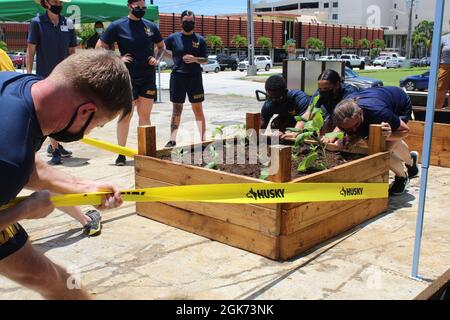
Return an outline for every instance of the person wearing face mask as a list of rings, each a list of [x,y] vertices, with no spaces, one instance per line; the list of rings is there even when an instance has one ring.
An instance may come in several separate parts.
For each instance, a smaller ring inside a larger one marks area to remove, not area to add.
[[[359,89],[349,84],[344,83],[339,74],[335,71],[327,68],[318,78],[318,89],[311,99],[312,102],[316,102],[314,107],[321,108],[324,115],[324,126],[322,130],[322,134],[328,133],[334,130],[336,132],[341,131],[337,128],[333,128],[332,119],[333,110],[340,101],[347,98],[350,94],[357,93]],[[322,137],[322,143],[332,143],[336,141],[333,139]],[[308,110],[304,115],[304,118],[309,118],[312,110]],[[299,133],[290,133],[286,135],[291,138],[293,138]],[[304,123],[303,122],[297,127],[303,130]]]
[[[104,31],[104,26],[102,22],[101,21],[97,21],[94,26],[95,32],[87,41],[86,44],[86,48],[89,49],[93,49],[95,48],[97,43]],[[111,46],[107,49],[114,50],[114,46]]]
[[[35,54],[37,55],[36,60],[36,74],[44,78],[48,77],[55,67],[70,55],[74,54],[77,43],[74,27],[72,21],[60,15],[64,2],[69,2],[72,0],[34,0],[47,10],[45,13],[31,20],[29,28],[27,54],[27,72],[31,74]],[[84,214],[79,207],[68,207],[61,210],[74,218],[83,226],[85,233],[89,236],[96,236],[100,234],[101,230],[101,217],[99,212],[95,210],[90,210]],[[70,157],[72,153],[64,148],[59,142],[66,142],[57,136],[49,137],[50,143],[47,149],[47,153],[51,158],[50,163],[54,165],[62,164],[62,157]]]
[[[41,5],[47,12],[34,18],[30,22],[28,36],[26,63],[27,72],[32,74],[33,62],[36,54],[36,73],[44,78],[49,75],[56,65],[75,52],[77,41],[73,22],[61,15],[63,7],[63,3],[71,2],[71,0],[35,0],[35,2]],[[50,144],[47,149],[47,153],[51,158],[50,162],[54,165],[58,165],[62,164],[62,157],[72,157],[72,152],[67,150],[54,139],[50,139]]]
[[[143,18],[147,8],[144,0],[128,0],[129,16],[113,21],[102,35],[97,43],[96,48],[103,48],[107,49],[117,43],[122,59],[126,64],[129,70],[132,80],[133,88],[133,97],[138,110],[139,126],[150,125],[150,117],[156,95],[156,77],[155,68],[164,52],[165,48],[164,42],[157,25]],[[119,146],[126,146],[132,113],[120,121],[117,126],[117,138]],[[127,158],[123,155],[119,155],[115,162],[117,166],[124,166]],[[155,45],[157,50],[155,55]]]
[[[0,72],[0,275],[25,287],[36,291],[46,299],[87,299],[91,297],[84,289],[74,290],[66,285],[71,277],[63,268],[55,264],[32,245],[25,230],[19,224],[22,220],[41,219],[53,212],[54,206],[50,199],[50,192],[57,194],[89,193],[101,191],[108,192],[102,200],[99,210],[118,207],[122,202],[118,188],[110,183],[77,178],[46,164],[36,154],[47,136],[66,142],[77,141],[96,127],[100,127],[117,117],[123,117],[131,112],[132,104],[131,80],[127,69],[119,57],[106,50],[85,50],[69,57],[56,66],[50,75],[44,79],[37,75],[8,72]],[[12,202],[24,188],[35,191],[31,196],[18,203]]]
[[[333,111],[333,122],[337,127],[348,135],[353,142],[355,142],[360,139],[367,139],[369,134],[369,129],[371,124],[381,124],[384,136],[386,137],[386,147],[391,153],[390,168],[395,174],[395,180],[389,190],[389,195],[400,195],[405,192],[410,178],[416,177],[419,171],[417,164],[419,154],[415,151],[411,152],[403,139],[409,134],[408,121],[411,117],[412,109],[411,101],[408,95],[401,89],[397,87],[378,87],[366,89],[358,93],[350,95],[338,104]]]
[[[286,133],[286,129],[296,127],[297,123],[295,116],[302,116],[307,110],[310,103],[310,98],[307,94],[300,90],[288,90],[285,79],[280,75],[273,75],[266,80],[265,87],[267,98],[261,110],[261,129],[266,129],[268,126],[270,121],[274,115],[278,115],[271,123],[271,129],[277,129],[281,134],[282,139]]]
[[[166,48],[172,52],[166,54],[173,59],[174,63],[170,79],[170,99],[173,104],[173,111],[171,121],[171,136],[165,147],[170,148],[176,146],[176,138],[178,129],[180,124],[183,107],[187,95],[192,107],[199,131],[201,140],[205,141],[206,123],[203,111],[204,91],[202,77],[202,71],[201,64],[205,64],[208,62],[207,55],[208,57],[207,45],[203,37],[194,32],[195,26],[195,14],[191,11],[185,10],[181,15],[181,26],[183,31],[172,34],[165,40]]]

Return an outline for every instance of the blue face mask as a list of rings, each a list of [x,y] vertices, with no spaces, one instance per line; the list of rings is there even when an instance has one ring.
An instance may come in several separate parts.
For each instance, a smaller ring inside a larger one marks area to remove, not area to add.
[[[102,34],[104,30],[103,28],[97,28],[95,29],[98,34]]]

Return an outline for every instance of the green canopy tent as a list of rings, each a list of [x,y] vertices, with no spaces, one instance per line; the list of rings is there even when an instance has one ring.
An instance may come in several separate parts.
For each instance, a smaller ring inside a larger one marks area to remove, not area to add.
[[[126,16],[128,12],[126,0],[73,0],[69,3],[64,3],[64,8],[62,14],[73,19],[75,23],[80,23],[79,19],[81,18],[81,23],[91,23],[97,21],[113,21],[122,17]],[[7,22],[27,22],[36,16],[37,13],[43,13],[44,9],[32,0],[0,0],[0,21]],[[157,6],[147,4],[148,9],[145,18],[149,20],[155,21],[159,20],[159,12]]]

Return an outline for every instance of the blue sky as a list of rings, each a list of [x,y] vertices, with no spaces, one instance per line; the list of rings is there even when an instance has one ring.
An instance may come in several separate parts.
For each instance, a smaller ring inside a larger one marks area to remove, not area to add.
[[[154,4],[159,6],[159,10],[163,13],[180,12],[188,9],[193,11],[197,14],[211,15],[231,13],[241,13],[246,12],[247,0],[154,0]]]

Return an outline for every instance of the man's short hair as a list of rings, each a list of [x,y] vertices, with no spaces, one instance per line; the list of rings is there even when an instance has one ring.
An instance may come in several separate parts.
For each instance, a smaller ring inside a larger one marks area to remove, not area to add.
[[[190,11],[191,10],[186,10],[182,12],[180,20],[181,20],[186,16],[192,16],[194,19],[195,21],[195,16],[194,12]]]
[[[265,85],[265,90],[272,93],[280,93],[280,94],[284,93],[287,88],[287,85],[285,79],[280,75],[272,75],[266,80]]]
[[[95,26],[100,25],[98,24],[104,25],[102,21],[96,21],[94,25]]]
[[[128,0],[128,4],[131,4],[135,2],[142,1],[140,0]]]
[[[120,113],[122,118],[129,114],[132,108],[132,91],[130,75],[124,63],[121,59],[110,50],[100,49],[96,50],[90,49],[71,55],[56,66],[48,78],[58,85],[62,85],[64,88],[73,89],[82,97],[92,101],[103,111],[107,113],[114,114]]]

